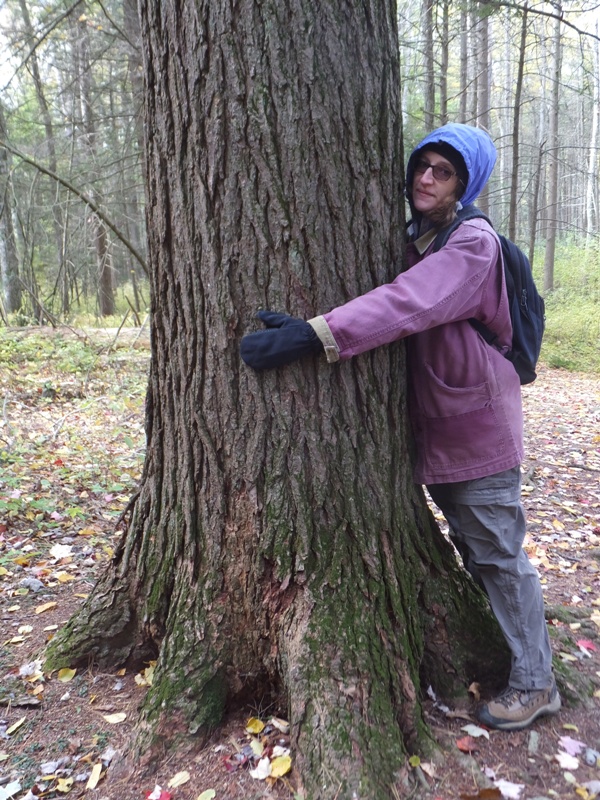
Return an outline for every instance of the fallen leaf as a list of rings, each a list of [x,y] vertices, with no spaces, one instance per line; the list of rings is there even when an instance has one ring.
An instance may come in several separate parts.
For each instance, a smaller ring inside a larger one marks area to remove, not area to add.
[[[252,778],[260,780],[264,780],[271,775],[271,763],[269,757],[261,758],[255,769],[250,771],[249,773]]]
[[[577,769],[579,766],[579,760],[573,756],[566,752],[559,752],[554,755],[554,758],[559,764],[562,769],[571,770]]]
[[[0,787],[0,796],[1,800],[8,800],[8,798],[11,798],[16,794],[21,791],[21,784],[17,781],[10,781],[7,785]]]
[[[66,683],[71,681],[75,676],[78,670],[67,668],[63,668],[58,671],[57,679],[61,682]]]
[[[290,756],[280,756],[272,760],[271,765],[271,776],[276,777],[281,777],[289,772],[291,768],[292,760]]]
[[[562,749],[572,756],[577,756],[586,746],[583,742],[574,739],[569,736],[559,737],[559,744]]]
[[[216,791],[212,789],[211,789],[203,791],[198,797],[197,800],[213,800],[216,796]]]
[[[260,720],[256,718],[250,718],[246,724],[246,731],[253,734],[258,734],[262,732],[265,728],[265,724]]]
[[[103,715],[103,717],[108,723],[113,724],[118,724],[122,722],[127,718],[127,714],[124,712],[120,712],[107,715]]]
[[[72,556],[72,545],[67,545],[56,544],[50,549],[49,553],[53,558],[59,560],[68,557]]]
[[[6,731],[6,735],[10,736],[20,728],[25,722],[27,718],[24,716],[10,726]]]
[[[489,732],[486,730],[476,725],[472,724],[469,724],[462,727],[461,730],[466,732],[469,735],[475,738],[483,736],[489,740]]]
[[[468,692],[473,695],[475,702],[479,702],[480,698],[480,684],[477,682],[473,682],[468,688]]]
[[[71,791],[74,781],[72,777],[66,778],[58,778],[57,783],[55,790],[62,793],[67,793]]]
[[[290,725],[288,721],[276,717],[272,717],[269,722],[270,726],[271,725],[281,732],[285,734],[289,733]]]
[[[501,779],[494,782],[495,786],[500,789],[503,798],[507,798],[509,800],[519,800],[522,792],[525,787],[525,784],[517,784]]]
[[[54,601],[51,601],[36,607],[34,610],[36,614],[40,614],[57,607],[58,603]]]
[[[76,580],[75,576],[69,573],[62,571],[55,573],[54,577],[61,583],[65,583]]]
[[[460,796],[461,800],[502,800],[502,794],[499,788],[482,788],[476,795],[466,794],[462,793]]]
[[[93,768],[90,776],[86,785],[86,789],[95,789],[99,782],[101,777],[102,771],[102,763],[96,763]]]
[[[146,793],[146,800],[172,800],[172,794],[166,791],[167,790],[162,790],[160,786],[156,785],[153,791]]]
[[[179,772],[174,775],[168,783],[168,788],[175,788],[182,785],[186,784],[190,779],[190,773],[184,770]]]
[[[594,651],[595,652],[599,650],[595,643],[590,640],[586,639],[582,639],[575,642],[579,647],[588,650]]]
[[[479,748],[477,742],[470,736],[466,736],[456,741],[456,745],[461,752],[471,753],[472,752],[476,752]]]

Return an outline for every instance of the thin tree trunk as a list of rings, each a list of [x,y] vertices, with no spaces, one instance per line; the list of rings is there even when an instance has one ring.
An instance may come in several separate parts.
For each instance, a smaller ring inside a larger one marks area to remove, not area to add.
[[[549,141],[548,198],[546,212],[548,221],[545,252],[544,271],[544,292],[551,292],[554,287],[554,264],[558,214],[559,137],[558,139],[559,120],[560,79],[561,61],[561,26],[560,19],[556,18],[553,45],[553,78],[550,102]]]
[[[99,177],[97,173],[97,143],[96,124],[93,104],[92,75],[89,54],[87,24],[86,19],[80,19],[77,23],[77,44],[79,52],[79,95],[81,103],[81,113],[82,125],[90,159],[91,173],[89,194],[94,203],[100,204]],[[112,316],[115,312],[114,283],[112,263],[109,246],[109,238],[105,223],[98,215],[93,214],[91,227],[96,259],[98,278],[98,289],[99,311],[102,316]]]
[[[459,116],[459,122],[466,124],[468,120],[467,112],[469,91],[469,71],[468,67],[469,63],[468,54],[469,30],[469,17],[467,3],[461,5],[460,16],[460,93]]]
[[[22,303],[22,292],[19,271],[19,264],[16,239],[13,223],[13,197],[10,164],[10,155],[7,149],[0,147],[0,274],[4,313],[13,313],[19,311]],[[7,136],[6,125],[4,110],[0,101],[0,139],[5,140]]]
[[[54,125],[44,90],[44,86],[40,71],[37,54],[34,47],[35,37],[26,0],[18,0],[26,35],[31,47],[31,53],[29,59],[29,64],[34,83],[36,96],[46,136],[46,146],[48,154],[48,166],[51,172],[58,173]],[[59,187],[54,184],[51,189],[55,199],[52,208],[52,216],[55,244],[57,253],[58,269],[59,274],[66,274],[66,264],[64,244],[65,231]],[[69,312],[68,298],[63,297],[63,313]]]
[[[589,149],[586,188],[586,221],[585,225],[587,236],[588,244],[592,244],[599,217],[598,212],[598,189],[599,185],[598,174],[598,166],[600,162],[597,151],[599,138],[600,106],[600,23],[596,21],[596,40],[593,44],[593,61],[595,68],[590,78],[593,83],[593,93],[591,117],[591,129],[589,137]]]
[[[512,164],[510,186],[510,193],[508,237],[515,241],[517,234],[517,211],[518,205],[517,201],[520,175],[519,166],[520,123],[525,54],[527,39],[527,26],[528,20],[526,2],[522,12],[522,20],[516,82],[515,86],[512,134]]]
[[[530,223],[529,256],[530,263],[533,269],[535,257],[535,250],[537,230],[539,201],[540,194],[541,180],[543,169],[544,155],[546,142],[544,140],[539,146],[537,163],[534,175],[531,206]]]
[[[477,124],[486,130],[490,131],[490,99],[491,77],[490,50],[490,19],[488,5],[482,3],[478,8],[480,16],[478,27],[478,49],[477,68],[478,78],[477,83],[478,87],[477,98],[478,105],[477,114]],[[489,184],[486,184],[478,199],[478,205],[484,213],[489,214]]]
[[[439,100],[439,120],[441,126],[448,122],[448,80],[449,58],[449,0],[443,0],[442,7],[442,29],[440,47]]]
[[[424,125],[426,130],[432,130],[435,126],[435,77],[434,36],[434,24],[435,0],[423,0],[422,9],[423,45],[425,80],[424,103]]]

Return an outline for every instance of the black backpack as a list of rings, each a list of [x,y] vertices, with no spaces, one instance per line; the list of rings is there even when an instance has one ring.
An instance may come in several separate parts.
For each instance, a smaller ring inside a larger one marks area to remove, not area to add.
[[[536,365],[539,357],[545,325],[545,304],[534,283],[531,266],[527,257],[517,245],[502,235],[498,235],[501,245],[507,291],[513,332],[511,350],[505,355],[512,363],[519,376],[522,385],[533,382],[536,378]],[[484,219],[491,225],[490,219],[472,204],[459,211],[457,217],[450,225],[439,232],[436,237],[433,250],[437,251],[443,247],[452,233],[463,221],[478,218]],[[475,319],[469,319],[470,323],[482,336],[488,344],[494,345],[498,336],[481,322]]]

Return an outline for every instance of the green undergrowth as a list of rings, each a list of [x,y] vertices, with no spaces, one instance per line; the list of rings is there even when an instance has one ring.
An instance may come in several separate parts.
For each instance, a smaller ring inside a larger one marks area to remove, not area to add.
[[[554,269],[554,289],[545,293],[546,311],[546,327],[541,356],[542,363],[550,367],[566,369],[572,371],[600,374],[600,246],[596,244],[587,247],[580,242],[568,240],[557,244]],[[534,273],[539,289],[543,286],[543,273],[544,253],[536,254]]]
[[[558,291],[549,295],[546,301],[546,328],[541,356],[541,361],[549,367],[566,369],[572,371],[600,374],[600,302],[590,298],[582,298]]]

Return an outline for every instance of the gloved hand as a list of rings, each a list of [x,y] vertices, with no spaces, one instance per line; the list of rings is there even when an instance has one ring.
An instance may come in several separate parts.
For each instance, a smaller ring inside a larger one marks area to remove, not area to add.
[[[285,314],[268,311],[259,311],[257,316],[267,326],[266,330],[248,334],[242,338],[240,349],[242,359],[249,366],[257,370],[261,370],[283,366],[311,353],[319,353],[323,351],[323,345],[312,326],[303,320],[292,317]]]

